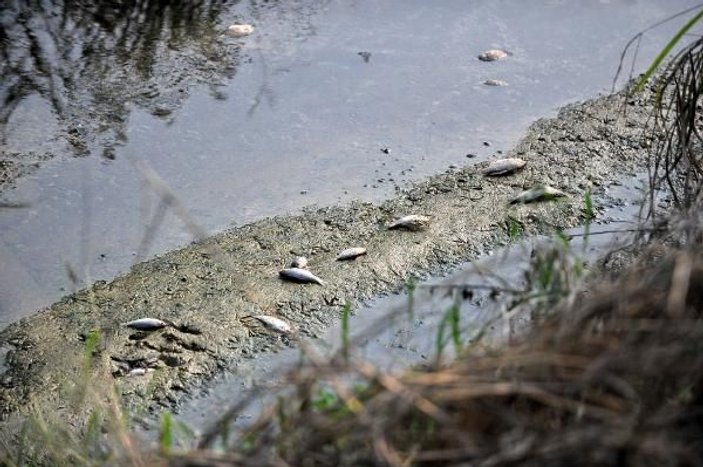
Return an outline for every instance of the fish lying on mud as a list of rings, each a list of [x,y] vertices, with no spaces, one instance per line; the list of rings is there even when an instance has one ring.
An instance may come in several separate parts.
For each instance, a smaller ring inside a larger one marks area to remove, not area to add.
[[[288,334],[292,332],[293,328],[290,324],[283,320],[279,318],[267,315],[257,315],[252,317],[257,320],[266,328],[270,330],[284,334]]]
[[[360,247],[349,248],[344,250],[337,255],[336,260],[338,261],[344,261],[356,259],[357,257],[368,254],[366,248]]]
[[[507,158],[496,160],[491,162],[487,168],[482,171],[485,176],[500,176],[512,174],[523,168],[528,163],[525,160],[517,158]]]
[[[547,201],[555,199],[559,197],[564,197],[568,195],[562,191],[546,185],[538,185],[519,194],[510,201],[510,204],[527,203],[542,201]]]
[[[158,319],[154,318],[142,318],[140,319],[134,320],[123,324],[123,326],[136,330],[147,331],[155,330],[164,328],[164,327],[172,325],[172,323]]]
[[[318,277],[308,270],[305,269],[292,267],[293,268],[286,268],[279,271],[279,276],[283,279],[295,282],[304,283],[315,283],[320,285],[324,285],[324,282]]]
[[[413,231],[417,231],[422,230],[428,227],[431,219],[427,216],[421,215],[410,215],[404,216],[394,221],[386,227],[390,230],[395,229],[403,229]]]

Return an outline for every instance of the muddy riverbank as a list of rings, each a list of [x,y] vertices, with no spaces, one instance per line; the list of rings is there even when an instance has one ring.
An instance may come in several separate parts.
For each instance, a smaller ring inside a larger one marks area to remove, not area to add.
[[[0,382],[0,410],[4,419],[29,410],[55,413],[79,426],[86,412],[72,410],[66,403],[78,383],[87,336],[94,331],[100,332],[100,343],[94,354],[91,386],[106,393],[117,388],[126,406],[173,406],[197,386],[224,369],[236,371],[237,363],[295,342],[268,332],[248,316],[259,314],[275,315],[295,325],[301,336],[316,337],[337,318],[343,305],[400,289],[410,276],[444,272],[457,263],[471,260],[509,239],[508,226],[517,223],[526,234],[547,233],[581,224],[585,193],[592,188],[602,205],[619,203],[608,195],[608,187],[645,166],[648,140],[642,129],[652,110],[644,97],[630,98],[618,94],[563,108],[557,118],[537,121],[517,146],[505,155],[525,158],[529,165],[514,176],[487,179],[480,174],[486,163],[472,164],[416,183],[381,204],[357,203],[306,211],[301,215],[271,218],[240,227],[138,265],[110,283],[102,282],[68,297],[33,316],[13,324],[0,333],[0,348],[6,355]],[[325,281],[325,286],[284,283],[276,274],[297,254],[308,256],[311,270]],[[564,191],[570,196],[556,202],[511,206],[508,201],[519,192],[538,183],[546,183]],[[410,213],[432,215],[430,228],[420,232],[388,231],[385,227],[393,218]],[[119,324],[142,317],[168,319],[177,325],[149,334],[129,330]],[[351,262],[335,262],[336,253],[351,246],[365,246],[369,254]],[[139,377],[126,376],[134,368],[157,368]]]

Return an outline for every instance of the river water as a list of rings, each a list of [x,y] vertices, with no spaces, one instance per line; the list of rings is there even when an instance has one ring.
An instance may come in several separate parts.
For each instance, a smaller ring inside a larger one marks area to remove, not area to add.
[[[204,3],[193,11],[179,4],[165,9],[150,8],[158,2],[144,2],[144,12],[115,12],[98,2],[90,16],[58,3],[43,10],[16,2],[1,12],[3,65],[0,110],[2,161],[34,157],[38,164],[0,193],[2,203],[25,203],[25,208],[0,209],[0,328],[47,305],[75,289],[125,273],[135,262],[190,243],[193,233],[144,176],[143,165],[150,166],[174,193],[177,201],[204,232],[214,233],[268,216],[299,212],[304,206],[343,203],[353,199],[376,201],[392,195],[397,186],[457,166],[481,160],[510,148],[534,119],[554,115],[559,106],[610,91],[623,47],[633,35],[665,17],[696,3],[682,0],[561,1],[477,0],[407,1],[303,0],[262,4],[253,1]],[[642,71],[684,20],[680,19],[646,33],[639,46],[634,72]],[[237,21],[255,24],[254,34],[239,40],[222,36],[228,24]],[[512,53],[507,59],[489,64],[476,59],[481,50],[498,47]],[[507,87],[485,86],[485,79],[505,80]]]

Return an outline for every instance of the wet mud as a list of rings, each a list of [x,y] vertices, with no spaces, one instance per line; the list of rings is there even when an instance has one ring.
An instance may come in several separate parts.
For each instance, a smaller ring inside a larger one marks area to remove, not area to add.
[[[518,157],[528,162],[524,169],[510,176],[487,178],[482,173],[488,162],[467,165],[406,187],[382,204],[354,202],[347,205],[308,210],[299,215],[269,218],[231,230],[132,267],[130,272],[108,283],[102,282],[65,298],[41,312],[13,324],[0,333],[0,349],[6,354],[0,377],[0,414],[5,421],[30,410],[49,411],[80,427],[86,414],[70,409],[65,402],[80,383],[87,339],[96,331],[100,338],[91,360],[91,387],[106,394],[116,387],[126,407],[172,407],[226,368],[236,374],[237,364],[260,354],[295,345],[296,336],[280,335],[263,327],[252,315],[270,315],[284,320],[296,327],[298,337],[316,338],[337,319],[345,302],[357,306],[362,300],[400,290],[411,276],[441,274],[508,241],[510,225],[518,223],[527,235],[569,228],[583,223],[584,195],[590,190],[607,204],[618,204],[617,197],[609,196],[609,188],[621,178],[643,170],[652,136],[642,132],[651,110],[646,96],[631,98],[621,93],[565,107],[556,118],[536,121],[516,147],[501,157]],[[297,255],[307,256],[310,270],[324,281],[325,285],[282,282],[277,273]],[[568,196],[552,202],[510,205],[511,198],[537,184],[546,184],[565,192]],[[433,219],[427,229],[419,231],[387,230],[388,223],[405,214],[425,214]],[[146,316],[174,323],[151,333],[127,328],[120,324]],[[342,249],[364,246],[369,253],[352,261],[335,261]],[[131,377],[133,369],[156,369]]]

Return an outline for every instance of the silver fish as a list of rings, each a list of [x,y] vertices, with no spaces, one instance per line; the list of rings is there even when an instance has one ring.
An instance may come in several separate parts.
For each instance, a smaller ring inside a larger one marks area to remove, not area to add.
[[[320,278],[316,276],[311,272],[305,269],[292,267],[293,268],[287,268],[279,271],[279,276],[284,279],[296,282],[309,283],[315,283],[320,285],[324,285],[324,282]]]
[[[414,231],[422,230],[428,226],[430,222],[430,218],[428,216],[418,215],[413,214],[402,217],[396,220],[387,226],[388,229],[404,229]]]
[[[511,174],[523,168],[527,163],[526,161],[518,158],[506,158],[492,161],[489,165],[483,172],[484,175],[489,176],[498,176]]]
[[[344,250],[337,255],[336,259],[337,261],[352,260],[360,256],[368,254],[366,248],[360,247],[349,248]]]
[[[131,377],[140,376],[146,375],[148,372],[153,371],[152,369],[148,368],[134,368],[132,369],[131,369],[127,375],[127,376]]]
[[[229,36],[238,38],[243,37],[249,35],[254,31],[254,27],[249,24],[234,24],[229,26],[226,32]]]
[[[478,59],[482,61],[494,61],[503,59],[509,55],[506,51],[498,49],[491,49],[485,51],[478,55]]]
[[[508,84],[507,82],[502,80],[496,79],[488,79],[483,82],[484,85],[493,86],[507,86]]]
[[[302,256],[297,256],[291,261],[290,266],[291,268],[295,268],[306,269],[308,264],[308,261],[306,257]]]
[[[170,325],[171,323],[154,318],[143,318],[135,320],[123,324],[123,325],[132,329],[140,330],[144,331],[148,331],[160,329]]]
[[[564,192],[546,185],[538,185],[530,189],[521,193],[510,201],[510,204],[525,203],[529,203],[539,201],[545,201],[552,200],[558,197],[563,197],[568,196]]]
[[[281,333],[286,334],[292,332],[293,329],[291,325],[281,319],[272,316],[264,315],[258,315],[253,317],[264,325],[268,329]]]

